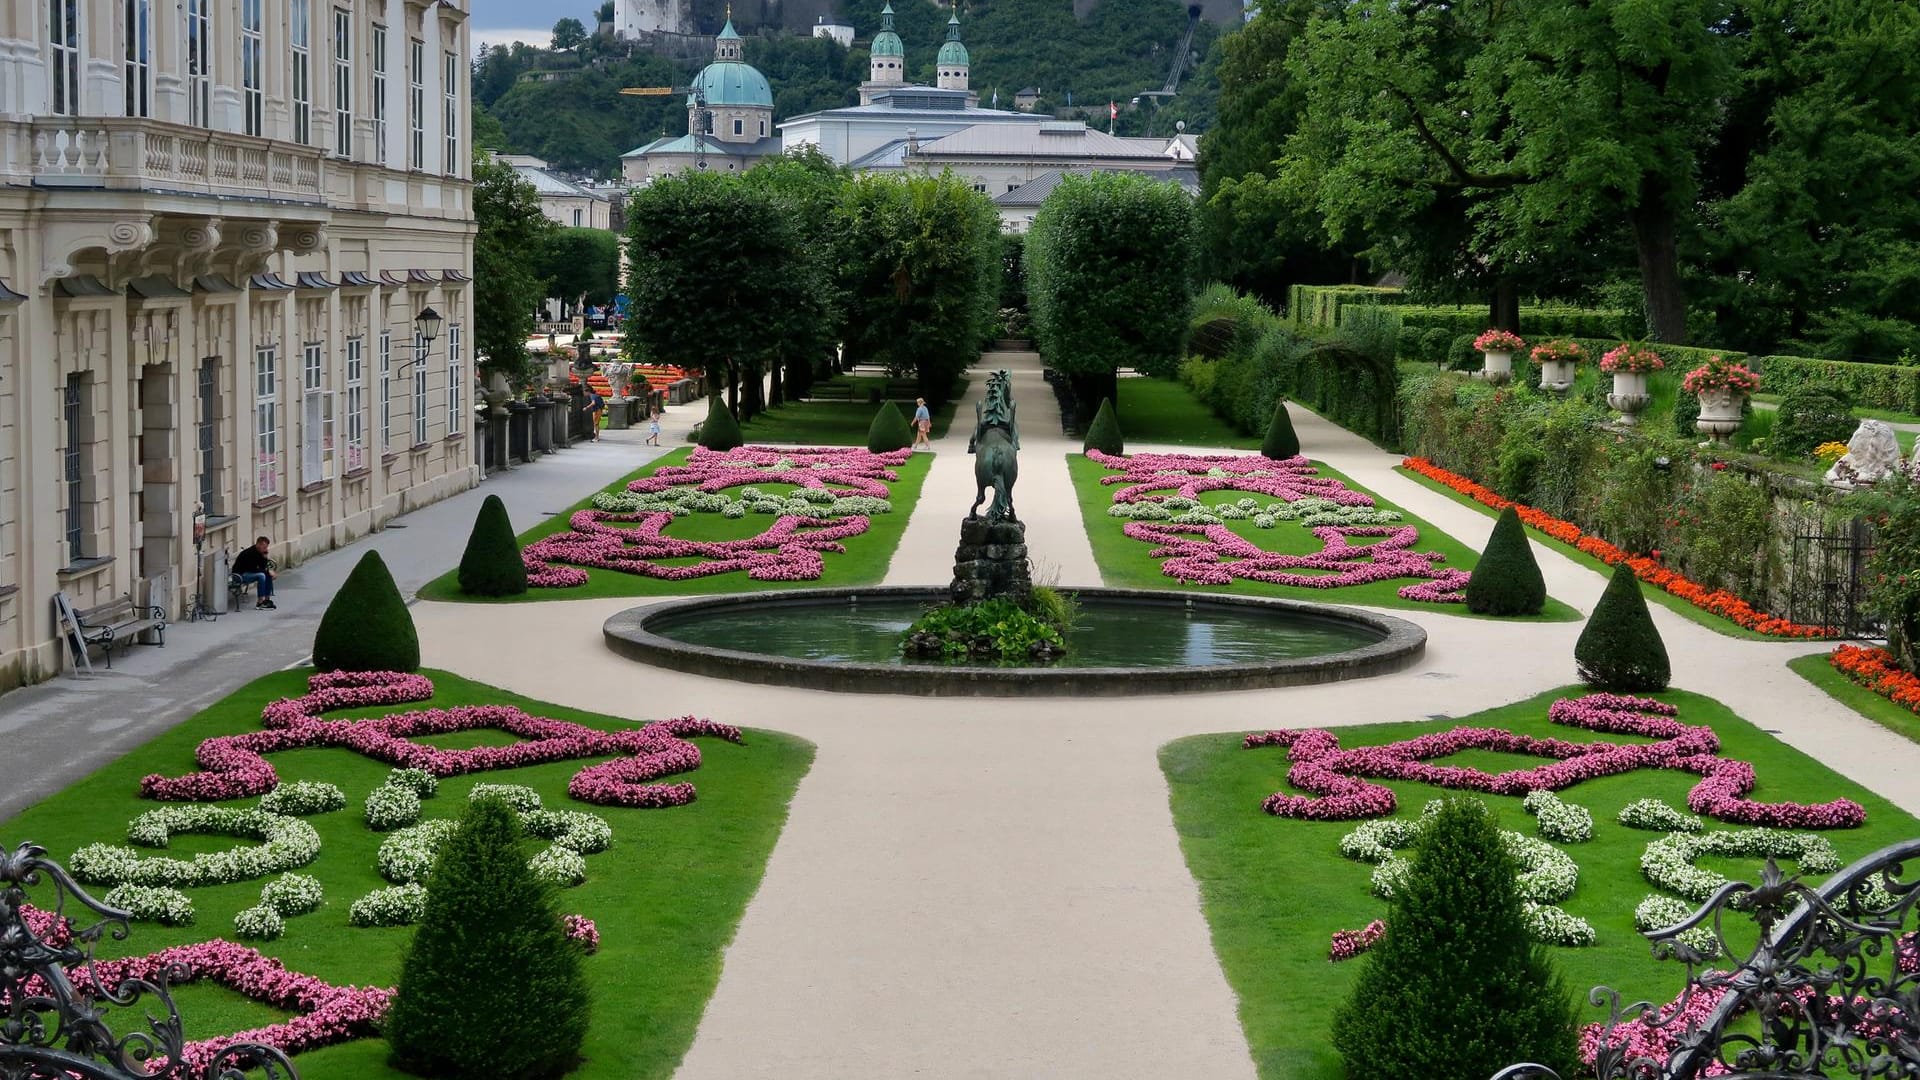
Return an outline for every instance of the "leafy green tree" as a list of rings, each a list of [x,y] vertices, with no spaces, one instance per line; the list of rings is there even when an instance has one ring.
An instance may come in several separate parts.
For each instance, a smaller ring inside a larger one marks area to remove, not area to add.
[[[563,1076],[578,1065],[592,1010],[581,949],[568,939],[550,889],[535,878],[527,863],[518,816],[503,800],[488,797],[470,803],[453,834],[442,847],[431,873],[423,920],[408,949],[384,1031],[396,1066],[418,1075],[463,1080],[486,1077],[544,1080]]]
[[[540,250],[553,225],[541,212],[537,193],[512,168],[479,151],[474,156],[472,195],[477,228],[474,243],[474,348],[484,371],[501,373],[517,383],[526,380],[532,365],[525,344],[534,327],[534,312],[546,294],[545,281],[532,266],[528,254]]]
[[[1175,185],[1130,172],[1067,176],[1041,208],[1029,232],[1025,252],[1029,301],[1037,344],[1051,366],[1068,373],[1074,384],[1080,423],[1089,423],[1098,401],[1117,396],[1115,371],[1124,366],[1148,374],[1172,374],[1182,357],[1193,300],[1196,252],[1193,201]]]
[[[472,110],[473,139],[476,147],[496,152],[511,152],[511,142],[499,120],[476,102]]]
[[[313,666],[320,671],[415,671],[420,665],[418,637],[407,606],[378,552],[370,550],[363,555],[330,602],[316,630],[312,652]]]
[[[1539,1062],[1569,1077],[1576,1063],[1576,1007],[1564,981],[1543,946],[1532,939],[1525,926],[1514,861],[1505,848],[1493,815],[1476,799],[1453,796],[1425,824],[1413,852],[1411,872],[1390,898],[1386,933],[1368,954],[1350,995],[1334,1016],[1331,1037],[1350,1078],[1486,1078],[1519,1061]]]
[[[784,357],[789,336],[812,333],[818,300],[794,215],[773,192],[742,179],[690,171],[658,179],[634,192],[627,212],[629,271],[625,292],[631,298],[625,346],[630,356],[704,368],[711,385],[729,388],[728,403],[740,419],[750,419],[760,400],[758,385],[767,365]],[[742,383],[751,393],[743,402]]]
[[[1505,616],[1539,614],[1544,608],[1547,595],[1543,577],[1526,537],[1524,528],[1514,508],[1509,505],[1499,516],[1488,542],[1469,579],[1465,594],[1467,609],[1478,614]]]
[[[499,496],[489,494],[478,513],[458,568],[458,582],[461,593],[483,596],[502,596],[523,594],[528,588],[527,570],[508,514]]]
[[[536,272],[548,281],[548,294],[573,303],[584,298],[586,303],[601,305],[610,303],[619,286],[619,239],[614,233],[601,229],[578,227],[557,227],[549,231],[536,257]]]
[[[980,346],[992,332],[1002,276],[999,218],[990,200],[950,172],[937,176],[859,176],[847,187],[839,220],[843,235],[839,279],[846,305],[844,335],[848,357],[884,365],[894,374],[915,374],[921,396],[936,405],[950,399],[955,378],[978,358]]]
[[[570,17],[563,17],[555,23],[552,30],[551,47],[556,51],[569,51],[577,49],[586,42],[588,34],[580,20]]]
[[[787,314],[788,331],[778,343],[777,356],[769,371],[768,404],[777,406],[789,398],[803,397],[811,386],[814,366],[833,353],[833,346],[841,335],[846,301],[836,274],[844,242],[837,217],[851,174],[810,146],[762,162],[743,176],[745,184],[769,192],[780,204],[798,234],[799,254],[792,267],[795,306]]]
[[[1637,693],[1664,690],[1671,680],[1671,667],[1664,644],[1651,618],[1638,579],[1626,562],[1618,564],[1601,598],[1592,611],[1575,645],[1575,659],[1581,678],[1596,689]]]

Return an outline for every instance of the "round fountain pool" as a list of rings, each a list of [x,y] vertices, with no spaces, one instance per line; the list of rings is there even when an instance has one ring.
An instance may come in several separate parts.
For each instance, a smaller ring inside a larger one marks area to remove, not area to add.
[[[940,589],[879,587],[748,594],[667,602],[629,609],[607,620],[603,635],[614,652],[658,666],[733,680],[848,692],[977,696],[1119,695],[1261,688],[1359,678],[1399,670],[1416,662],[1424,650],[1425,632],[1412,623],[1375,613],[1295,601],[1113,589],[1075,589],[1081,609],[1065,658],[1047,665],[1001,665],[915,660],[900,655],[902,633],[923,611],[946,598]]]

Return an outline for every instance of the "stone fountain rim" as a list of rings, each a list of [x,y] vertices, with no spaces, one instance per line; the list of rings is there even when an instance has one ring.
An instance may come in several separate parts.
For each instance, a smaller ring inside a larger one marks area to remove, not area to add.
[[[1108,696],[1221,692],[1319,684],[1388,674],[1415,665],[1423,655],[1428,634],[1413,622],[1367,610],[1289,599],[1135,589],[1074,588],[1075,595],[1187,609],[1193,606],[1255,608],[1363,625],[1384,634],[1381,640],[1337,653],[1261,663],[1178,667],[1034,668],[853,663],[792,658],[687,643],[653,632],[647,624],[657,618],[753,605],[759,608],[827,605],[855,598],[946,600],[946,590],[924,586],[873,586],[741,593],[663,601],[625,609],[603,623],[603,638],[612,652],[650,665],[718,679],[844,693],[979,697]]]

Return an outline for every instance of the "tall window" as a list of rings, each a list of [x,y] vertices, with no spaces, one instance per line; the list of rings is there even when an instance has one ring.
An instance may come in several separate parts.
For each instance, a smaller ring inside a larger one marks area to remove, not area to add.
[[[391,445],[391,387],[392,365],[392,337],[390,331],[383,331],[380,336],[378,350],[379,441],[382,452],[387,451]]]
[[[89,423],[85,374],[71,374],[63,385],[63,475],[65,491],[65,536],[69,564],[76,564],[88,557],[87,544],[89,538],[84,501],[85,476],[88,470],[88,429]]]
[[[463,431],[462,402],[463,382],[461,348],[461,326],[449,323],[448,330],[447,434],[452,435]]]
[[[241,53],[240,57],[244,132],[249,135],[263,135],[263,61],[262,0],[241,0]]]
[[[310,19],[311,13],[310,0],[291,0],[290,25],[291,64],[290,79],[294,143],[306,144],[310,141],[311,115]]]
[[[447,51],[444,55],[443,77],[444,175],[455,176],[460,174],[458,142],[459,127],[458,89],[459,61],[455,53]]]
[[[350,11],[337,7],[334,11],[334,105],[335,153],[342,157],[350,157],[352,153],[352,20]]]
[[[321,342],[306,342],[303,347],[302,412],[302,484],[310,484],[333,479],[334,454],[332,394],[326,389],[324,347]]]
[[[415,358],[412,368],[413,445],[424,445],[428,440],[428,410],[427,403],[428,373],[425,361],[427,354],[427,343],[417,331],[414,337],[414,352]]]
[[[219,419],[218,358],[203,358],[197,373],[197,392],[199,411],[196,427],[196,438],[199,470],[198,481],[198,500],[201,510],[210,517],[219,513],[218,467],[219,463],[218,423]]]
[[[363,339],[357,335],[348,339],[346,345],[346,435],[345,470],[350,473],[366,468],[364,377]]]
[[[416,170],[424,170],[424,42],[419,39],[410,39],[409,62],[408,66],[410,139],[409,168]]]
[[[124,115],[131,117],[146,117],[150,115],[152,46],[151,35],[151,0],[122,0],[124,49],[123,66]]]
[[[49,16],[49,39],[53,85],[52,113],[72,115],[79,112],[79,94],[81,61],[79,43],[80,13],[78,0],[48,0]]]
[[[204,127],[210,126],[210,93],[212,66],[210,8],[214,0],[187,0],[186,32],[187,40],[189,119],[191,124]]]
[[[572,226],[578,227],[582,226],[583,220],[583,210],[576,208],[572,210]]]
[[[262,345],[256,349],[254,363],[256,412],[255,421],[256,443],[256,500],[269,498],[280,494],[278,449],[277,368],[277,353],[275,345]]]
[[[387,146],[387,27],[375,23],[371,28],[371,58],[372,86],[371,113],[373,122],[374,160],[382,165],[386,163]]]

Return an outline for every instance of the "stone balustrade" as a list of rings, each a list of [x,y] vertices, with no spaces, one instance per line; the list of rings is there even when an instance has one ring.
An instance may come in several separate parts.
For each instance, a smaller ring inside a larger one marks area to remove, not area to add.
[[[151,120],[110,117],[38,117],[29,122],[0,125],[7,146],[0,157],[15,176],[23,175],[40,186],[100,187],[117,190],[157,190],[221,196],[240,196],[319,204],[325,199],[324,150]]]

